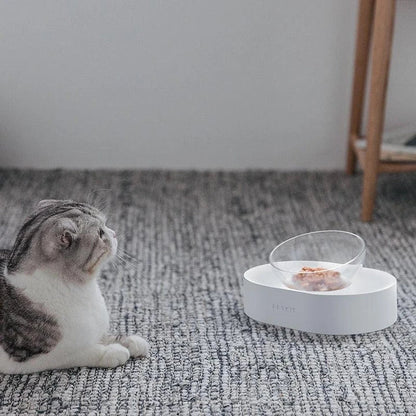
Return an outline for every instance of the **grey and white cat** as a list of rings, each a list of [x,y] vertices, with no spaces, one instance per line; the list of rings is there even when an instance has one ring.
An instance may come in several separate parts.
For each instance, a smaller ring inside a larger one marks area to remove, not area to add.
[[[87,204],[66,200],[46,200],[40,202],[34,212],[25,222],[19,232],[12,250],[0,250],[0,373],[29,373],[52,369],[86,366],[91,367],[115,367],[124,363],[131,357],[148,355],[149,344],[142,338],[136,335],[128,336],[108,335],[109,315],[97,282],[97,277],[102,266],[116,253],[117,243],[115,233],[105,225],[105,218],[99,210]]]

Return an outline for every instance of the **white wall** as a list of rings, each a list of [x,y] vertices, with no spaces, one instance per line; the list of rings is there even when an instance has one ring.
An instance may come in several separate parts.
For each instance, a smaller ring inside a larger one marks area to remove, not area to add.
[[[357,6],[357,0],[195,0],[161,1],[57,0],[21,1],[1,0],[0,8],[0,166],[91,168],[235,168],[322,169],[343,167],[348,120]],[[400,0],[398,9],[387,117],[387,128],[413,120],[416,111],[416,31],[416,3],[411,0]]]

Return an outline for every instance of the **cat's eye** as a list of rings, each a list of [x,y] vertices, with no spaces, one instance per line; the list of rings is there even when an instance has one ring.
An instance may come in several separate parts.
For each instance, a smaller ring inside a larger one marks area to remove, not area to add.
[[[103,237],[105,233],[103,229],[101,227],[99,230],[99,235],[101,239]]]

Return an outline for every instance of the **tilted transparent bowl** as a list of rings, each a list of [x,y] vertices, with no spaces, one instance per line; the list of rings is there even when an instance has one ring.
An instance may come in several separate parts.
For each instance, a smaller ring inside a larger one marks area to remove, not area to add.
[[[273,249],[269,257],[269,261],[276,274],[288,288],[307,291],[328,291],[341,289],[350,285],[354,276],[362,266],[365,256],[366,248],[364,240],[359,236],[350,232],[334,230],[323,230],[302,234],[284,241]]]

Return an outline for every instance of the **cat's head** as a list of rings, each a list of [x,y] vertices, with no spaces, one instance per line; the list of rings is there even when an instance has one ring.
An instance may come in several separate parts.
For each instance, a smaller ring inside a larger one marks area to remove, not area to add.
[[[95,277],[102,266],[117,252],[117,241],[115,232],[105,225],[105,216],[99,210],[88,204],[75,202],[71,200],[44,200],[39,203],[36,209],[27,219],[18,234],[7,267],[9,273],[22,272],[30,274],[39,269],[44,269],[60,276],[66,280],[72,281],[85,282]]]

